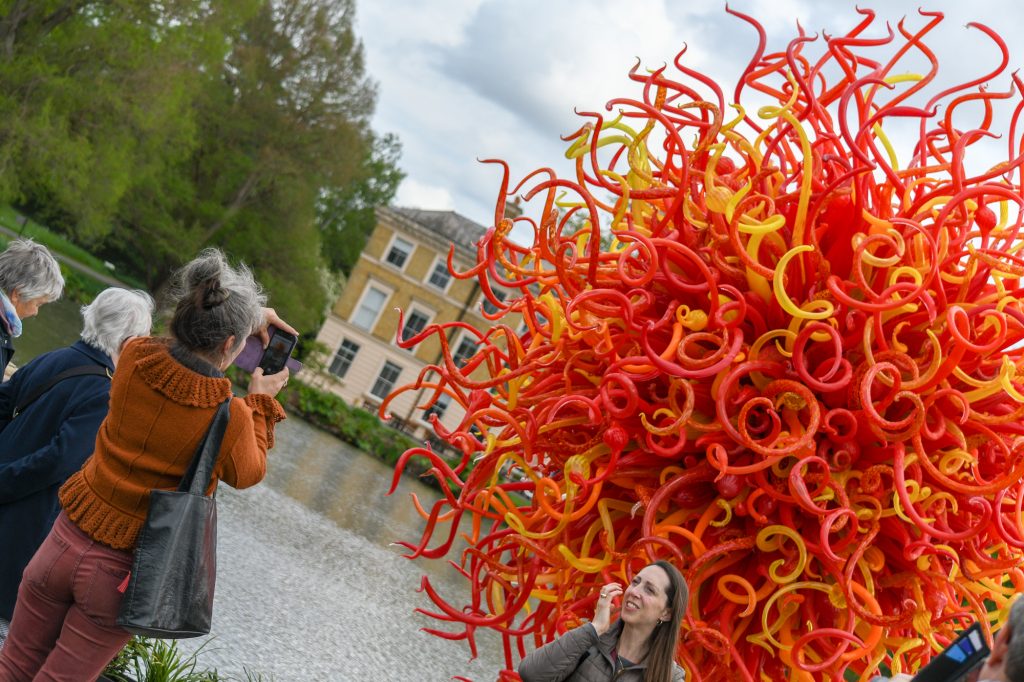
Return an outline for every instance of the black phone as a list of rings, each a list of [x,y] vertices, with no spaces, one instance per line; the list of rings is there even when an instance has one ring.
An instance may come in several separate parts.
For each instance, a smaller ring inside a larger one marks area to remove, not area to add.
[[[264,375],[270,375],[280,372],[285,366],[297,342],[297,336],[272,326],[268,330],[270,334],[270,341],[263,353],[259,365],[263,370]]]
[[[974,623],[957,637],[948,647],[934,658],[912,678],[912,682],[952,682],[971,671],[982,663],[990,655],[990,650],[985,640],[979,623]]]

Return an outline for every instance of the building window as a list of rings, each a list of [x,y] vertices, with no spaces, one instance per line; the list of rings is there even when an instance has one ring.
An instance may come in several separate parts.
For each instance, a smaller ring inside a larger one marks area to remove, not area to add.
[[[343,379],[360,349],[359,345],[345,338],[340,346],[330,364],[329,371],[339,378]]]
[[[436,414],[438,419],[442,419],[447,409],[451,402],[451,398],[447,393],[442,393],[434,404],[424,411],[422,418],[424,422],[429,422],[429,418],[431,414]]]
[[[499,308],[492,303],[486,295],[483,297],[482,304],[483,310],[487,313],[492,315],[498,312]],[[503,302],[507,299],[508,293],[502,290],[493,289],[492,292],[497,300]]]
[[[370,331],[373,327],[382,308],[388,297],[387,293],[370,285],[365,292],[357,310],[351,320],[352,324],[365,330]]]
[[[372,395],[382,399],[386,398],[391,392],[401,373],[402,368],[398,365],[389,361],[386,361],[370,391]]]
[[[435,264],[428,280],[429,283],[442,291],[446,290],[451,278],[451,275],[447,267],[447,262],[443,259],[438,259]]]
[[[465,362],[477,352],[478,347],[475,341],[468,336],[464,336],[460,342],[452,358],[454,364],[461,367]]]
[[[405,323],[402,332],[402,337],[403,341],[408,339],[422,332],[429,321],[428,315],[414,308],[413,307],[405,319]]]
[[[406,240],[399,237],[395,237],[385,258],[386,262],[401,270],[404,266],[411,254],[414,248],[414,244]]]

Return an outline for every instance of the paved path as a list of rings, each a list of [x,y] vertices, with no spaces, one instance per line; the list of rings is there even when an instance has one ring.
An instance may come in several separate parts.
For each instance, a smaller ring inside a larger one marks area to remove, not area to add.
[[[439,624],[411,611],[410,595],[422,608],[431,606],[425,595],[414,593],[422,569],[399,555],[399,549],[383,547],[337,525],[265,485],[238,492],[223,485],[218,492],[218,579],[212,637],[181,642],[188,652],[204,645],[199,663],[244,681],[246,669],[278,682],[391,682],[443,682],[458,674],[480,682],[493,681],[502,665],[501,641],[488,633],[479,633],[480,658],[470,662],[467,644],[429,636],[419,629]]]
[[[240,492],[223,485],[218,492],[218,578],[213,629],[215,636],[178,642],[188,654],[200,649],[197,669],[214,668],[231,679],[246,680],[246,671],[269,682],[391,682],[443,682],[458,674],[482,682],[495,679],[502,664],[500,639],[485,632],[478,635],[480,658],[470,662],[465,642],[451,642],[423,633],[420,628],[438,624],[410,611],[408,596],[419,579],[420,567],[390,551],[336,525],[282,494],[262,485]],[[0,645],[7,633],[6,623],[0,619]],[[429,607],[427,597],[420,595],[420,606]],[[336,570],[340,562],[349,570]]]

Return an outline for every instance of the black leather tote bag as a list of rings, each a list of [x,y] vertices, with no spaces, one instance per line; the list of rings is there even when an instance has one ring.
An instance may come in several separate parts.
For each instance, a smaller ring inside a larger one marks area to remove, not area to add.
[[[216,506],[214,497],[205,495],[220,448],[230,413],[230,399],[220,405],[205,437],[197,449],[189,468],[176,491],[152,490],[148,514],[137,540],[130,577],[117,621],[118,625],[133,634],[165,639],[189,638],[209,634],[211,626],[216,572]]]

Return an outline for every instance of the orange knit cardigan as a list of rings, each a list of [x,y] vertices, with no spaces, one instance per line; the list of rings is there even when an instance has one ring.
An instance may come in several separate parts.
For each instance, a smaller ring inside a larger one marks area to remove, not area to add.
[[[109,413],[99,429],[92,457],[60,488],[59,499],[69,518],[92,539],[116,549],[131,550],[147,514],[150,489],[176,490],[219,405],[232,394],[229,379],[206,377],[180,364],[169,352],[169,340],[146,337],[125,344],[111,384]],[[282,408],[270,395],[252,393],[244,399],[234,398],[231,402],[230,416],[209,493],[213,492],[219,479],[238,489],[256,485],[265,475],[267,450],[273,446],[273,425],[286,417]]]

